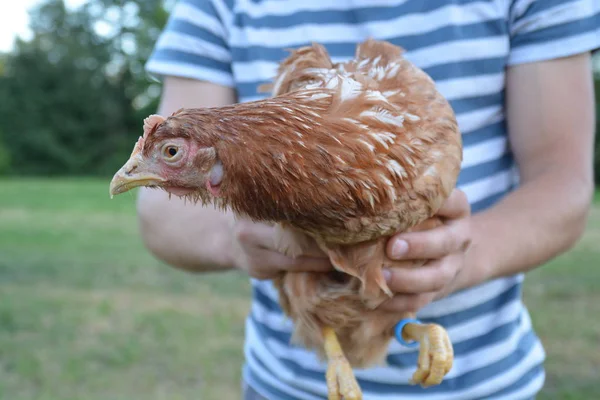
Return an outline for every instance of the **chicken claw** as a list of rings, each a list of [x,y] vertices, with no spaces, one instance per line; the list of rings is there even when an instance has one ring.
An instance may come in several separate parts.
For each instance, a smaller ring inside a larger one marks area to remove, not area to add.
[[[342,350],[334,330],[329,327],[324,327],[323,332],[325,343],[325,350],[328,360],[328,367],[326,375],[326,379],[328,390],[328,400],[362,400],[362,392],[356,380],[352,369]]]
[[[418,361],[418,367],[409,383],[414,384],[419,384],[423,387],[427,387],[440,384],[445,376],[450,370],[453,364],[453,348],[447,332],[442,326],[435,324],[422,324],[417,321],[404,323],[401,322],[402,341],[406,339],[418,342],[420,347]]]

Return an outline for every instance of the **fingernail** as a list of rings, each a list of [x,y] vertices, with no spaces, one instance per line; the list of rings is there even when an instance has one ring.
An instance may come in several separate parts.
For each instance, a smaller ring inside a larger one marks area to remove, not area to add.
[[[388,268],[384,268],[382,272],[384,278],[386,282],[389,282],[391,278],[392,273],[391,272]]]
[[[406,241],[402,240],[397,240],[393,245],[391,251],[391,257],[395,259],[399,259],[407,253],[408,249],[408,244]]]

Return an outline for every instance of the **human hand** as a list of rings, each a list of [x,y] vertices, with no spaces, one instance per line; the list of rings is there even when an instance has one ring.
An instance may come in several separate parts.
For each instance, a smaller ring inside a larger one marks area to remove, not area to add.
[[[470,206],[464,192],[455,189],[436,215],[442,222],[439,226],[426,230],[406,232],[395,235],[388,242],[386,250],[387,257],[393,261],[393,265],[383,270],[388,286],[395,295],[379,307],[394,312],[416,312],[431,302],[446,296],[456,290],[461,275],[466,273],[465,262],[467,251],[471,243]]]
[[[282,272],[327,271],[333,268],[327,256],[319,249],[315,242],[304,237],[283,231],[277,226],[273,226],[262,223],[256,223],[243,219],[236,219],[232,227],[232,262],[236,267],[245,271],[252,277],[258,279],[272,279]],[[291,246],[295,248],[293,256],[284,254],[286,249]]]

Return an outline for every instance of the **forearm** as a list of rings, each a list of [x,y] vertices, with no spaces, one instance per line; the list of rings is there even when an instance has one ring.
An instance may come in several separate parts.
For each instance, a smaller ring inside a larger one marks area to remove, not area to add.
[[[526,272],[546,262],[572,247],[583,233],[592,196],[593,185],[590,179],[569,175],[557,169],[555,172],[550,170],[534,179],[524,183],[495,206],[486,211],[474,215],[471,220],[474,241],[467,254],[465,274],[460,283],[461,288],[472,286],[494,278]]]
[[[507,72],[507,116],[509,139],[522,179],[521,186],[491,209],[472,217],[473,248],[469,251],[465,286],[502,276],[528,271],[544,263],[572,247],[583,233],[593,190],[593,170],[594,112],[593,89],[589,53],[570,57],[509,68]]]
[[[187,203],[176,197],[168,198],[168,194],[161,191],[142,188],[138,197],[138,214],[142,237],[147,248],[158,258],[172,266],[191,271],[206,271],[223,270],[233,268],[228,255],[231,245],[231,237],[232,215],[213,208]]]

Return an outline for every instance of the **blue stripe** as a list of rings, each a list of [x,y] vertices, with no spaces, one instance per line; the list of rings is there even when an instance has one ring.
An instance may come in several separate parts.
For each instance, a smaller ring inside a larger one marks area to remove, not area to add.
[[[439,81],[449,79],[464,78],[482,75],[495,74],[503,72],[506,66],[507,57],[498,57],[494,58],[490,58],[440,64],[424,68],[422,69],[436,81]]]
[[[196,39],[202,40],[227,50],[228,46],[224,40],[224,39],[216,35],[209,31],[198,26],[183,20],[174,18],[169,21],[167,29],[170,31],[187,35],[192,37]]]
[[[303,23],[318,24],[358,24],[375,21],[385,21],[404,16],[408,14],[422,14],[435,11],[440,8],[440,4],[434,1],[430,2],[429,1],[408,1],[402,4],[391,6],[365,7],[359,8],[351,8],[347,10],[336,10],[300,11],[286,15],[280,15],[276,16],[268,15],[256,18],[244,13],[237,14],[234,23],[238,26],[249,26],[259,28],[285,28]],[[463,6],[480,1],[478,0],[455,0],[451,2],[445,2]]]
[[[511,353],[502,359],[484,367],[453,378],[446,379],[436,386],[430,387],[426,389],[420,387],[407,384],[387,384],[364,380],[357,377],[357,381],[364,391],[382,394],[423,394],[450,393],[472,387],[479,384],[485,380],[503,373],[518,365],[532,350],[538,339],[532,331],[529,331],[520,339],[515,350]],[[283,359],[278,360],[283,364],[298,377],[297,383],[304,378],[311,379],[324,382],[324,373],[307,369],[294,362]],[[250,350],[250,354],[264,368],[275,376],[278,374],[269,368],[264,364],[253,350]]]
[[[494,174],[506,171],[510,169],[514,166],[514,158],[511,153],[507,153],[500,158],[472,166],[461,170],[458,181],[458,185],[465,185],[490,176]]]
[[[479,316],[494,312],[503,306],[519,298],[521,293],[521,283],[515,283],[514,285],[497,296],[485,302],[473,307],[453,313],[447,314],[441,317],[435,318],[420,318],[425,322],[434,322],[443,326],[446,328],[450,328],[463,322],[471,320]],[[274,329],[262,323],[256,319],[254,315],[249,316],[263,336],[273,338],[285,345],[295,346],[291,342],[291,335],[287,332]],[[253,299],[263,307],[271,312],[279,314],[283,313],[278,304],[263,293],[261,289],[257,287],[253,287]],[[464,349],[466,353],[470,349]]]
[[[284,313],[283,312],[278,303],[273,300],[268,296],[257,286],[252,286],[252,297],[264,308],[270,312],[274,312],[280,314]]]
[[[469,112],[477,111],[477,110],[493,106],[497,106],[503,102],[504,98],[504,92],[503,91],[488,95],[480,95],[476,97],[465,98],[453,100],[450,101],[450,104],[456,115],[458,115]]]
[[[152,56],[152,61],[162,61],[172,63],[186,63],[231,74],[230,64],[226,62],[223,62],[195,54],[164,48],[158,48]]]
[[[503,120],[496,123],[489,125],[483,127],[472,131],[467,132],[463,132],[462,137],[464,147],[472,146],[483,142],[488,140],[506,136],[506,122],[507,121]]]
[[[556,25],[526,33],[518,34],[511,38],[511,46],[514,47],[550,42],[556,40],[566,39],[570,37],[589,32],[593,33],[598,27],[598,20],[600,17],[600,13],[586,18],[567,23]]]

